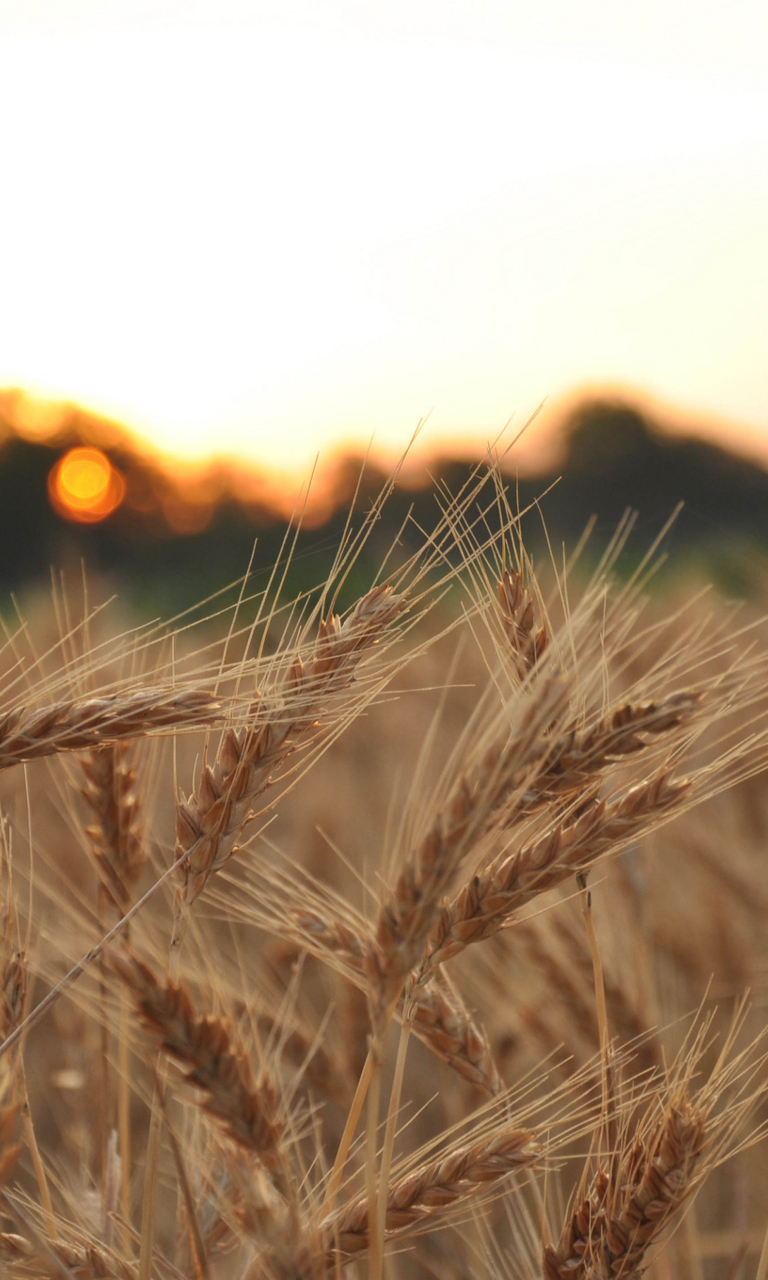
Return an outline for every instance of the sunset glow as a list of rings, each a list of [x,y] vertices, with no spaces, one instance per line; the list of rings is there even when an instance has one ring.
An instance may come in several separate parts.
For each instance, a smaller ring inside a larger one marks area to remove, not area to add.
[[[642,6],[541,0],[463,7],[289,0],[266,16],[244,0],[135,2],[5,0],[0,19],[6,54],[0,89],[5,173],[14,176],[14,193],[0,208],[0,384],[80,404],[127,424],[155,448],[189,458],[240,457],[274,471],[305,471],[318,451],[347,446],[399,453],[421,417],[430,416],[424,438],[435,450],[481,448],[512,415],[521,424],[542,400],[563,401],[577,386],[625,386],[635,396],[676,406],[682,418],[740,423],[768,447],[768,171],[768,98],[760,49],[768,36],[767,9],[755,1],[698,16],[684,0],[649,0]]]
[[[122,477],[100,450],[84,447],[69,449],[50,472],[48,485],[51,501],[58,513],[73,521],[93,523],[103,520],[119,506],[125,494],[125,485]]]

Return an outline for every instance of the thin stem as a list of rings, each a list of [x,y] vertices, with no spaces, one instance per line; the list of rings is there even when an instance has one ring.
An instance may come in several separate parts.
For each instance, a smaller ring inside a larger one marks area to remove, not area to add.
[[[609,1130],[611,1110],[612,1080],[611,1053],[603,965],[596,933],[592,908],[592,895],[587,886],[588,873],[578,873],[576,878],[581,890],[582,910],[592,963],[596,1000],[599,1044],[602,1070],[602,1124],[609,1147]]]
[[[326,1217],[332,1212],[336,1196],[341,1184],[346,1163],[363,1106],[365,1102],[373,1071],[373,1057],[369,1049],[348,1115],[329,1180],[325,1199],[321,1212],[321,1217]]]
[[[377,1212],[377,1228],[381,1239],[384,1240],[389,1185],[396,1130],[402,1092],[407,1052],[415,1009],[413,1002],[409,998],[402,1020],[394,1075],[387,1117],[382,1155]]]
[[[11,1050],[42,1018],[48,1010],[115,938],[119,936],[144,905],[154,896],[157,891],[184,863],[192,850],[187,850],[176,860],[104,937],[80,959],[7,1038],[0,1046],[0,1058]]]
[[[55,1219],[51,1197],[46,1175],[36,1138],[26,1087],[26,1078],[23,1082],[24,1094],[24,1100],[22,1108],[22,1125],[26,1142],[29,1150],[40,1194],[41,1203],[45,1217],[47,1234],[51,1241],[56,1241],[57,1235]]]
[[[382,1047],[378,1038],[374,1036],[372,1046],[373,1068],[367,1103],[367,1154],[366,1169],[368,1213],[369,1265],[369,1280],[383,1280],[383,1232],[379,1230],[377,1184],[377,1163],[378,1123],[381,1091]]]
[[[118,1036],[118,1057],[119,1065],[118,1088],[118,1132],[121,1176],[120,1197],[121,1214],[126,1220],[130,1218],[131,1138],[130,1104],[131,1098],[128,1078],[129,1074],[129,1046],[128,1042],[129,1008],[127,997],[123,991],[120,1001]],[[127,1248],[129,1237],[124,1237]]]
[[[163,1103],[167,1066],[163,1063],[155,1080],[149,1131],[147,1144],[142,1209],[138,1280],[151,1280],[151,1273],[157,1210],[157,1190],[163,1115]]]

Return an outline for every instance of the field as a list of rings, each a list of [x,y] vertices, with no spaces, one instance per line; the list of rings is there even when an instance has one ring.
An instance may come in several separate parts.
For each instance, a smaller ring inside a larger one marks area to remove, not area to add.
[[[387,558],[375,582],[358,583],[357,563],[378,511],[349,526],[330,578],[300,600],[283,600],[284,555],[264,593],[219,612],[211,600],[201,621],[147,627],[68,592],[6,637],[0,726],[3,949],[0,1140],[1,1265],[9,1276],[310,1280],[328,1277],[581,1280],[636,1276],[734,1280],[766,1274],[768,1045],[762,1032],[768,967],[765,768],[768,755],[768,637],[763,619],[710,593],[652,595],[653,551],[630,580],[614,578],[628,527],[589,577],[559,553],[531,565],[499,473],[491,466],[456,495],[441,494],[443,522],[415,556]]]

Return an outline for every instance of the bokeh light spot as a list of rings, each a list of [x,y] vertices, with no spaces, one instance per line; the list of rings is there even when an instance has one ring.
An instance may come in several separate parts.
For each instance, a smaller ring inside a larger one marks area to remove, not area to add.
[[[89,447],[77,447],[70,450],[61,458],[50,472],[48,482],[49,495],[55,510],[68,519],[81,522],[93,523],[103,520],[119,506],[125,494],[125,483],[123,477],[100,450]]]

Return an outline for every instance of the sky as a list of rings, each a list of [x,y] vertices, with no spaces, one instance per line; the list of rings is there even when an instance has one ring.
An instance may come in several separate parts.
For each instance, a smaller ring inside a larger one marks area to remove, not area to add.
[[[0,384],[72,401],[125,422],[161,449],[197,458],[226,453],[287,471],[340,444],[400,451],[424,416],[426,443],[480,448],[510,420],[519,425],[546,399],[550,414],[581,390],[608,387],[768,457],[768,5],[699,0],[478,2],[291,0],[261,5],[240,0],[0,0],[0,143],[4,181],[0,220]]]

